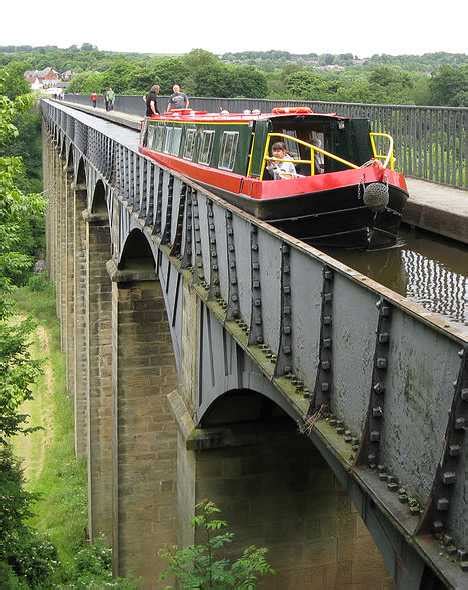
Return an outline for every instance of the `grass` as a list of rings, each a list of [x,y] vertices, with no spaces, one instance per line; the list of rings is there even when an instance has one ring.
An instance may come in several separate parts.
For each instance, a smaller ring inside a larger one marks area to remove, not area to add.
[[[85,545],[87,518],[86,491],[86,468],[84,462],[76,459],[74,452],[74,430],[72,401],[66,392],[65,375],[65,356],[60,352],[59,337],[59,325],[55,315],[55,297],[51,285],[40,291],[31,291],[27,286],[17,290],[16,299],[20,314],[32,316],[38,324],[32,345],[33,356],[43,360],[43,374],[34,388],[34,398],[25,409],[30,414],[32,425],[43,426],[41,430],[28,437],[18,437],[14,442],[16,453],[26,460],[27,489],[41,496],[34,507],[35,515],[31,520],[31,525],[42,533],[46,534],[57,548],[64,570],[71,570],[75,553]]]

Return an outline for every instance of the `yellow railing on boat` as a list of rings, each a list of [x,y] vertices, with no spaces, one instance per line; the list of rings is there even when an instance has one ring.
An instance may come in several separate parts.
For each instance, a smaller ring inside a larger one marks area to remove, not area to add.
[[[336,161],[352,169],[357,169],[361,167],[319,147],[289,135],[278,133],[269,133],[267,136],[260,174],[260,178],[262,178],[268,161],[276,161],[281,162],[286,161],[295,164],[306,164],[310,165],[310,175],[315,176],[315,154],[317,153]],[[310,160],[298,159],[281,159],[269,156],[270,146],[272,138],[280,138],[288,141],[292,141],[309,149],[310,149]],[[394,169],[395,159],[393,153],[393,139],[390,135],[383,133],[371,132],[370,137],[371,144],[374,159],[382,159],[384,168],[389,166],[392,171]],[[375,137],[381,137],[389,139],[389,149],[387,154],[378,154]]]
[[[392,136],[388,134],[380,132],[371,132],[369,133],[373,154],[374,159],[382,160],[384,168],[388,167],[393,171],[395,167],[394,146],[394,142]],[[375,139],[379,137],[389,140],[389,148],[386,154],[382,154],[378,153],[377,145]]]

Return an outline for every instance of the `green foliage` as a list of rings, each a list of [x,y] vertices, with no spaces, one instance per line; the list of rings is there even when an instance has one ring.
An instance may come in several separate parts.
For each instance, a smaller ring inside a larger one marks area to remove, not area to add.
[[[468,106],[468,64],[456,67],[448,65],[444,65],[433,74],[430,81],[431,103],[435,105],[462,106]]]
[[[28,285],[29,289],[33,292],[43,292],[49,289],[50,284],[45,273],[41,272],[37,273],[31,274],[28,280]]]
[[[2,69],[0,77],[0,95],[5,95],[8,99],[13,100],[19,96],[28,94],[30,89],[28,84],[24,77],[24,73],[27,68],[27,64],[23,62],[14,61],[9,63],[6,67]]]
[[[57,564],[55,549],[46,538],[39,536],[27,522],[32,513],[31,506],[36,497],[25,489],[20,464],[14,459],[10,446],[11,438],[20,433],[30,433],[38,429],[27,425],[28,415],[21,411],[22,403],[32,398],[32,384],[40,374],[40,363],[31,357],[29,342],[34,328],[34,323],[28,319],[15,318],[11,296],[14,284],[20,282],[33,261],[26,246],[28,225],[32,215],[40,215],[43,211],[43,200],[39,195],[27,196],[18,189],[16,183],[23,170],[21,158],[7,155],[10,143],[19,133],[13,121],[31,106],[30,97],[19,94],[23,90],[21,86],[15,91],[11,71],[0,71],[3,92],[8,92],[10,96],[0,95],[0,240],[0,499],[0,561],[3,565],[1,574],[10,588],[42,588],[53,574]]]
[[[223,554],[224,547],[233,542],[234,534],[226,530],[228,525],[225,521],[215,518],[221,512],[211,501],[204,501],[196,506],[196,514],[192,521],[193,525],[205,539],[205,543],[193,545],[182,549],[175,547],[169,548],[161,552],[161,556],[168,562],[168,567],[162,575],[162,580],[175,576],[181,590],[256,590],[258,577],[275,573],[266,560],[267,549],[253,546],[246,548],[238,559],[232,560]]]
[[[0,504],[0,536],[2,540],[0,547],[0,563],[8,564],[15,576],[10,574],[10,588],[22,587],[14,576],[25,582],[27,588],[40,588],[53,576],[58,564],[56,549],[46,538],[39,535],[27,524],[27,520],[31,515],[31,504],[35,496],[24,489],[22,473],[18,461],[14,458],[10,448],[4,444],[0,450],[0,493],[2,500]],[[5,576],[7,567],[2,567]]]
[[[130,579],[116,578],[112,578],[112,550],[105,545],[101,540],[97,540],[96,542],[80,549],[74,557],[73,580],[67,583],[57,586],[62,590],[99,590],[104,589],[127,590],[136,590],[137,586],[137,582]]]

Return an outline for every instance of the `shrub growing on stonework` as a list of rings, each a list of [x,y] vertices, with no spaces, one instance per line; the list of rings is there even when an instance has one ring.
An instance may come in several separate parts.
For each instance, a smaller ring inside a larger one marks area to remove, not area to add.
[[[256,590],[258,578],[266,575],[275,573],[266,560],[267,549],[250,546],[246,548],[238,559],[234,560],[227,558],[224,554],[224,549],[233,541],[234,533],[227,531],[228,523],[215,517],[221,512],[213,502],[205,500],[196,506],[196,514],[191,523],[195,528],[200,530],[205,542],[180,549],[176,547],[168,548],[159,553],[168,562],[168,566],[161,576],[162,580],[173,577],[177,580],[178,586],[181,590]],[[173,586],[167,586],[165,590],[172,590]]]

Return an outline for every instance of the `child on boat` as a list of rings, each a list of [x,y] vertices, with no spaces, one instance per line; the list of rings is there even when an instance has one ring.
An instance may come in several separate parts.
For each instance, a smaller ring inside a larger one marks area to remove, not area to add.
[[[291,161],[280,161],[270,160],[267,166],[268,173],[270,173],[274,180],[295,178],[298,176],[294,165]],[[281,160],[293,160],[287,151],[287,145],[283,142],[277,142],[272,145],[272,156]]]

